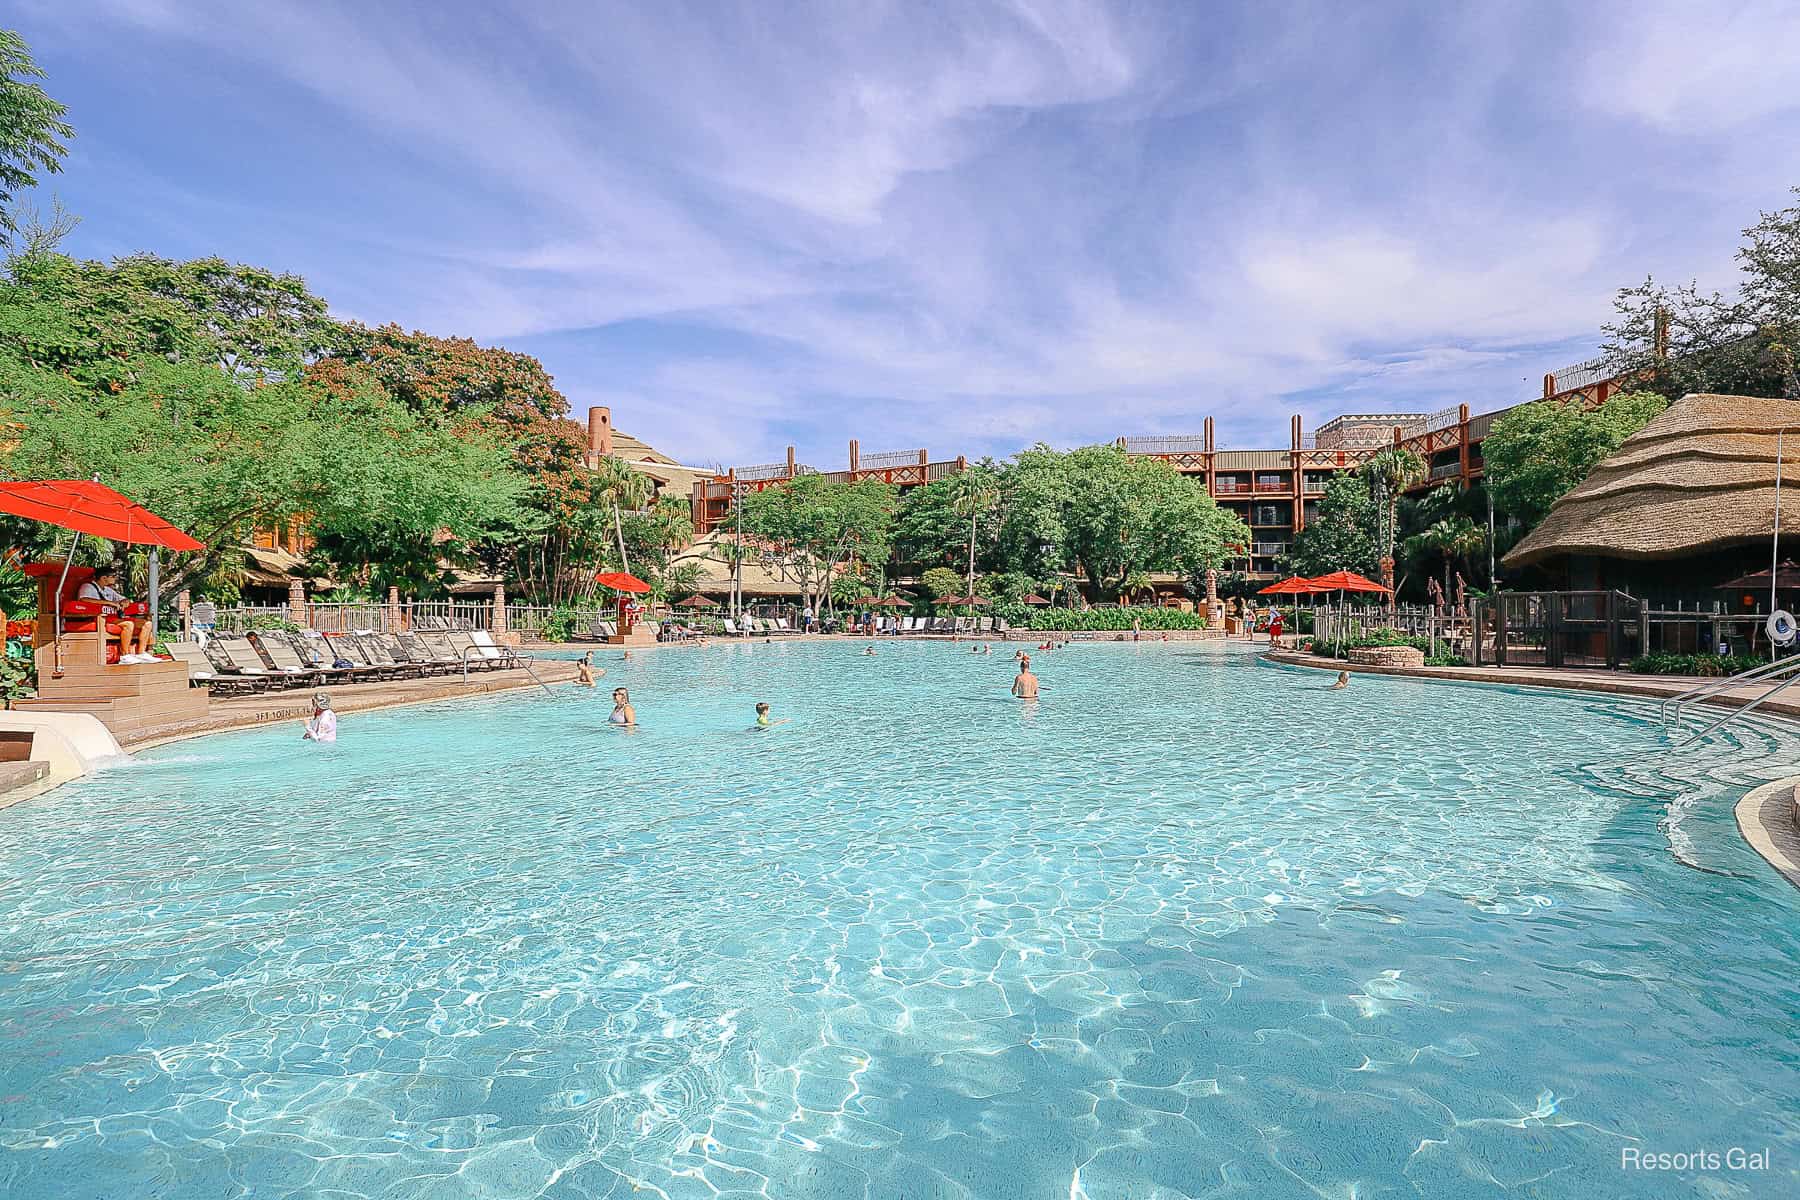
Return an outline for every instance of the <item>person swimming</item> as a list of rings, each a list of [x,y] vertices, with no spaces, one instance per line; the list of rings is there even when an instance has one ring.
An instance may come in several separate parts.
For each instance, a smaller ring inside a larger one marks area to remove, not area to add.
[[[863,653],[866,656],[872,656],[876,655],[877,651],[875,647],[872,645],[867,647]]]
[[[1029,656],[1020,661],[1019,670],[1011,688],[1012,695],[1021,699],[1036,699],[1039,691],[1039,681],[1032,671]]]
[[[609,724],[622,728],[631,728],[636,726],[635,711],[626,688],[621,687],[614,690],[613,695],[615,706],[608,719]]]
[[[758,702],[755,707],[756,715],[756,729],[769,729],[787,723],[787,719],[776,720],[771,718],[771,705],[766,702]]]
[[[577,685],[592,688],[596,686],[597,677],[606,674],[602,668],[597,675],[593,666],[593,651],[588,651],[577,663]]]
[[[1347,687],[1350,677],[1349,672],[1346,670],[1340,672],[1335,682],[1331,685],[1329,690],[1341,690]]]

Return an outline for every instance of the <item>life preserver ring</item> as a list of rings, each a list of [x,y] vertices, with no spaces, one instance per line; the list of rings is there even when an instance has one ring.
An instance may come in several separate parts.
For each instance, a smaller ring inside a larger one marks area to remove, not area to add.
[[[1792,643],[1800,632],[1800,626],[1793,615],[1787,611],[1778,609],[1771,613],[1766,622],[1766,632],[1774,644],[1784,646]]]

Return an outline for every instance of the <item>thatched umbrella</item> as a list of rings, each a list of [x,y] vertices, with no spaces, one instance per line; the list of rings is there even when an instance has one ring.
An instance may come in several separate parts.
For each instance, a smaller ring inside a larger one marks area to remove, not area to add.
[[[1020,602],[1032,606],[1043,606],[1050,605],[1052,601],[1033,592],[1022,597]]]
[[[695,609],[720,607],[717,602],[707,597],[699,595],[694,595],[676,603],[676,607]]]
[[[1717,585],[1716,590],[1767,591],[1771,586],[1771,578],[1777,590],[1800,590],[1800,567],[1791,560],[1783,560],[1775,572],[1767,568],[1741,576],[1730,581]]]

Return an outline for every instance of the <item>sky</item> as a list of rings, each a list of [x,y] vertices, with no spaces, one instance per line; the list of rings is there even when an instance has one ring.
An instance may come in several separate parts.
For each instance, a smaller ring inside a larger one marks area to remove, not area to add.
[[[1078,3],[1063,0],[609,4],[580,0],[384,2],[189,0],[10,0],[0,20],[24,33],[77,131],[64,172],[42,186],[83,219],[65,249],[98,259],[145,249],[177,258],[214,254],[301,274],[339,316],[467,337],[537,355],[576,409],[610,404],[617,426],[694,465],[779,462],[791,443],[812,466],[841,468],[853,436],[864,452],[929,449],[935,459],[1198,430],[1211,414],[1222,447],[1286,446],[1291,412],[1311,426],[1340,412],[1496,408],[1537,395],[1543,374],[1595,355],[1615,290],[1647,276],[1729,287],[1738,232],[1800,182],[1800,5],[1784,2],[1518,4]]]

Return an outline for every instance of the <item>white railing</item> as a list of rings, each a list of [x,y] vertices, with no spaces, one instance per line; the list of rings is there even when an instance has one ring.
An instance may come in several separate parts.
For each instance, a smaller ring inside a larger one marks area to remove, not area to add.
[[[1206,449],[1204,437],[1199,435],[1174,435],[1170,436],[1128,437],[1124,439],[1127,454],[1154,455],[1189,453],[1204,453]]]
[[[1403,435],[1408,438],[1415,437],[1455,426],[1460,422],[1460,405],[1439,410],[1412,422],[1403,427]]]
[[[778,478],[786,478],[788,473],[787,463],[763,464],[736,468],[735,475],[737,479],[745,481],[759,481]]]
[[[920,465],[921,450],[883,452],[858,456],[858,471],[879,470],[895,467]]]

